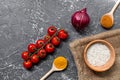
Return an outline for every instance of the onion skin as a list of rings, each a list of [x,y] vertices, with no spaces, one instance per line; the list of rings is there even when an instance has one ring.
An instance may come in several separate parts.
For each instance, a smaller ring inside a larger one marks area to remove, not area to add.
[[[86,12],[86,8],[85,8],[80,11],[75,12],[72,16],[71,18],[71,22],[73,26],[77,31],[82,30],[86,27],[87,27],[90,21],[90,17],[89,16]]]

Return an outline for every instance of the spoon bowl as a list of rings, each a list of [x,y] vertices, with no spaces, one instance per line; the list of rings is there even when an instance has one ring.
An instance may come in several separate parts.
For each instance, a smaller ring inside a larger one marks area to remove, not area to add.
[[[52,69],[54,71],[61,71],[65,69],[67,67],[61,68],[63,69],[58,69],[54,64],[53,62]]]
[[[104,14],[101,18],[100,22],[102,26],[102,27],[107,28],[111,28],[112,27],[114,23],[114,19],[113,14],[109,12],[109,13]],[[107,24],[106,25],[106,23],[107,23]]]

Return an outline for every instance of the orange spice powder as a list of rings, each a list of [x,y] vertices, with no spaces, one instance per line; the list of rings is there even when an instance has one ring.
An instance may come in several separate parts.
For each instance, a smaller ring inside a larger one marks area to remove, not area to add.
[[[59,57],[54,60],[54,64],[56,68],[61,69],[65,69],[67,66],[67,62],[66,58],[65,58],[61,56]]]
[[[102,16],[101,21],[100,20],[101,25],[105,28],[111,28],[113,24],[113,22],[111,16],[107,15],[103,15],[105,16]]]

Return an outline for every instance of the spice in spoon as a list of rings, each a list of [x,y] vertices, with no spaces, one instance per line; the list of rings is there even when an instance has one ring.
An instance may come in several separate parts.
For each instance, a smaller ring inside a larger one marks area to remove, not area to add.
[[[112,27],[113,25],[113,21],[111,15],[103,15],[100,21],[100,22],[102,26],[102,27],[107,28],[107,29]]]
[[[54,63],[54,66],[59,69],[61,69],[61,70],[66,68],[67,66],[67,62],[66,58],[65,58],[61,56],[60,56],[56,58],[53,63]]]
[[[40,80],[45,80],[52,72],[57,71],[61,71],[65,69],[66,69],[68,63],[66,58],[65,58],[61,56],[58,57],[54,60],[52,68],[51,67],[50,71],[47,71],[49,72],[45,74]]]
[[[120,0],[118,0],[114,6],[113,6],[112,10],[108,13],[104,14],[101,19],[100,22],[102,26],[102,27],[107,28],[107,29],[112,27],[114,23],[114,19],[113,14],[114,12],[117,8],[120,3]]]

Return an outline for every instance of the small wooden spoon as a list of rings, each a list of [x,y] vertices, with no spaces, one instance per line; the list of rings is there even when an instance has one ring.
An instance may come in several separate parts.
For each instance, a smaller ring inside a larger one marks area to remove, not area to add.
[[[101,25],[105,28],[111,28],[112,27],[114,23],[114,19],[113,14],[114,12],[117,8],[120,2],[120,0],[118,0],[110,12],[107,13],[102,16],[100,21]]]
[[[63,57],[66,61],[66,66],[65,66],[60,69],[57,68],[54,63],[55,63],[55,59],[52,65],[52,68],[39,80],[45,80],[52,72],[56,71],[60,71],[64,70],[67,66],[67,58],[66,60],[63,56],[62,59]],[[58,58],[59,58],[59,57],[58,56]],[[56,57],[56,59],[57,59],[57,58]]]

